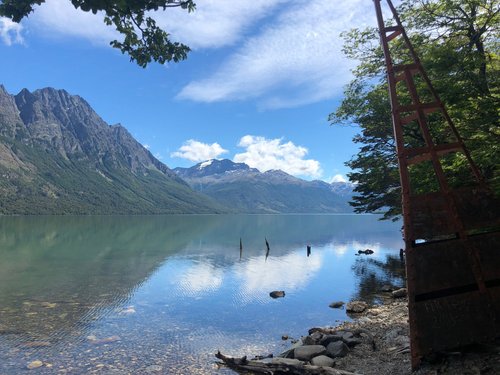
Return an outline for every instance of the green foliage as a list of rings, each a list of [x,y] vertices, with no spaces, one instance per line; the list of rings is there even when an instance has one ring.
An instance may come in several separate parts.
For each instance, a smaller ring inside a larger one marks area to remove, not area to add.
[[[478,166],[496,192],[500,192],[500,167],[499,87],[498,30],[500,8],[497,0],[426,0],[414,1],[404,0],[400,8],[400,15],[415,48],[436,89]],[[344,52],[348,57],[358,61],[353,80],[345,89],[343,102],[329,118],[333,124],[350,125],[359,125],[360,133],[352,140],[360,145],[360,152],[345,164],[354,170],[349,176],[350,180],[358,182],[352,204],[357,212],[370,212],[385,211],[385,218],[396,218],[400,211],[400,188],[392,129],[392,124],[383,56],[378,40],[378,31],[372,28],[364,30],[352,30],[343,34],[345,41]],[[460,186],[470,181],[467,163],[459,154],[442,159],[443,167],[452,186]],[[436,187],[428,167],[423,165],[410,171],[410,176],[415,192],[431,191]],[[433,115],[428,118],[433,138],[438,142],[451,141],[451,136],[442,117]],[[404,130],[404,143],[410,147],[424,146],[424,141],[417,126],[411,123]],[[401,45],[396,41],[390,46],[397,62],[404,62],[408,58]],[[403,104],[410,99],[404,87],[398,87],[398,94]],[[429,94],[423,91],[424,82],[416,81],[417,87],[422,98],[430,98]]]
[[[0,142],[8,147],[17,149],[16,153],[27,169],[12,169],[0,166],[0,214],[128,214],[166,214],[227,212],[227,209],[212,201],[208,197],[195,193],[188,185],[169,178],[157,170],[151,170],[146,173],[133,174],[126,168],[121,168],[113,163],[104,161],[103,165],[99,165],[93,160],[64,159],[57,151],[46,150],[39,146],[28,145],[0,137]]]
[[[205,184],[202,188],[203,193],[211,197],[215,200],[228,206],[233,208],[235,211],[245,213],[341,213],[352,212],[348,204],[346,203],[347,199],[333,194],[329,190],[319,187],[305,187],[300,185],[289,183],[279,183],[268,181],[264,178],[243,179],[240,181],[232,181],[228,183],[223,183]],[[193,184],[193,188],[200,189],[200,185]]]
[[[94,0],[71,0],[72,5],[77,9],[95,14],[100,13],[104,14],[104,22],[108,25],[113,25],[123,37],[123,41],[111,40],[110,45],[121,50],[121,52],[130,56],[131,61],[135,61],[140,67],[145,67],[152,61],[163,64],[171,61],[178,62],[185,59],[190,50],[188,46],[178,42],[172,42],[169,38],[169,34],[158,26],[153,18],[145,14],[149,12],[174,7],[179,7],[190,12],[194,11],[195,7],[193,0],[122,0],[116,1]],[[5,0],[0,3],[0,16],[7,17],[18,23],[34,11],[34,6],[43,4],[45,0]]]

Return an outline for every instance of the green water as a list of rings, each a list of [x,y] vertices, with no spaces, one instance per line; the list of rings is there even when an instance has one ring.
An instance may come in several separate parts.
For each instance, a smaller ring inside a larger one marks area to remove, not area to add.
[[[331,301],[361,298],[373,303],[379,301],[375,292],[385,283],[402,284],[402,266],[397,255],[402,244],[398,223],[379,222],[375,216],[345,215],[201,215],[195,216],[73,217],[0,217],[0,374],[15,374],[24,372],[28,363],[39,359],[44,365],[33,371],[50,374],[131,373],[195,374],[232,373],[226,369],[218,369],[213,354],[217,349],[231,355],[279,353],[291,343],[280,340],[283,334],[300,338],[311,326],[330,325],[348,318],[343,310],[335,310],[328,307]],[[271,290],[286,290],[285,298],[275,300],[269,297]],[[357,249],[374,248],[374,256],[356,256]],[[305,252],[308,244],[313,248],[310,256]],[[240,254],[240,237],[244,248]],[[264,239],[270,243],[269,253]]]

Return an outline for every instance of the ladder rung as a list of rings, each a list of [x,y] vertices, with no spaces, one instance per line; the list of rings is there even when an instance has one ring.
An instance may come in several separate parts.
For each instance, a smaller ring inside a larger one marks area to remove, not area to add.
[[[431,160],[432,156],[430,147],[419,147],[405,150],[404,154],[407,158],[407,164],[411,165],[419,163],[423,161]],[[460,143],[456,142],[455,143],[435,145],[433,148],[438,156],[441,156],[452,152],[463,151],[463,147]]]
[[[384,27],[384,31],[387,33],[388,32],[393,32],[399,30],[401,30],[401,27],[399,26],[387,26],[389,27]]]
[[[411,64],[407,64],[395,65],[393,68],[395,72],[398,72],[409,71],[412,73],[416,73],[420,71],[420,67],[419,64],[413,63]]]
[[[402,125],[406,125],[412,122],[413,121],[418,119],[418,117],[419,117],[417,112],[413,112],[412,114],[401,118],[400,121]]]
[[[391,41],[397,37],[397,36],[401,35],[402,31],[400,30],[398,31],[396,31],[391,34],[390,34],[386,37],[387,39],[387,41]]]
[[[406,79],[406,75],[404,73],[400,73],[400,74],[395,75],[395,80],[396,82],[405,81]]]
[[[384,30],[385,34],[390,33],[392,34],[386,35],[387,41],[390,41],[397,37],[397,36],[401,35],[403,31],[402,27],[398,26],[392,26],[388,27],[385,27]]]

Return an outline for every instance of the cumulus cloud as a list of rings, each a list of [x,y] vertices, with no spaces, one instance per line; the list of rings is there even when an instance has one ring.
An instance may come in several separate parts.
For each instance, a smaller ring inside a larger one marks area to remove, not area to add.
[[[347,182],[347,178],[343,175],[339,174],[337,174],[331,178],[329,182],[331,183],[338,182]]]
[[[13,44],[23,44],[24,40],[21,33],[23,29],[22,25],[14,22],[8,18],[0,17],[0,37],[3,42],[4,43],[9,46]]]
[[[266,139],[265,137],[249,135],[246,135],[240,139],[238,146],[246,149],[246,151],[235,155],[234,161],[240,163],[245,163],[251,167],[256,168],[263,172],[268,170],[279,169],[292,175],[301,176],[317,177],[321,175],[322,171],[318,161],[311,159],[304,159],[308,152],[307,148],[301,146],[297,146],[290,141],[283,144],[283,139]]]
[[[220,155],[228,152],[229,151],[224,149],[217,143],[207,144],[191,139],[185,142],[176,152],[171,153],[171,157],[175,157],[182,158],[195,162],[199,162],[204,161],[210,159],[218,158]]]
[[[315,0],[313,1],[291,1],[289,6],[280,8],[281,12],[273,23],[263,27],[260,33],[250,38],[209,77],[191,82],[183,88],[177,97],[202,102],[210,102],[256,98],[262,107],[269,108],[292,107],[331,98],[340,93],[344,84],[350,79],[351,62],[346,61],[341,51],[343,41],[338,34],[355,26],[373,25],[373,12],[367,12],[366,2],[361,0]]]

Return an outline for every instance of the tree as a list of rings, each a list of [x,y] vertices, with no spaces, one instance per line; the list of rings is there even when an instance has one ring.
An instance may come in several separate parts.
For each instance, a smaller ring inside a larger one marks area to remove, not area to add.
[[[162,64],[172,61],[177,62],[185,59],[191,48],[181,43],[171,41],[167,32],[157,26],[156,21],[145,13],[175,7],[179,7],[191,13],[195,8],[194,0],[116,0],[112,1],[102,0],[70,0],[74,7],[86,12],[91,11],[94,15],[101,11],[104,15],[104,22],[108,25],[113,25],[123,37],[123,41],[111,40],[110,45],[129,55],[131,60],[136,62],[140,67],[146,67],[152,60]],[[34,11],[34,6],[43,4],[45,0],[3,0],[0,4],[0,16],[8,17],[15,22],[19,22]]]
[[[496,192],[500,192],[499,162],[500,158],[499,94],[498,24],[500,24],[498,0],[404,0],[399,9],[401,18],[427,72],[478,166]],[[328,117],[332,124],[358,125],[361,131],[352,140],[361,145],[359,153],[345,164],[354,170],[349,175],[350,180],[358,183],[352,203],[356,212],[385,212],[384,218],[396,218],[401,211],[400,202],[400,187],[394,143],[383,55],[379,46],[377,29],[355,30],[343,34],[345,41],[343,53],[359,62],[353,72],[354,78],[344,91],[344,98],[337,110]],[[458,157],[449,159],[444,167],[451,175],[452,186],[459,186],[465,181],[466,163]],[[405,142],[417,145],[423,141],[417,129],[405,126]],[[428,171],[416,171],[421,187],[430,183]],[[446,132],[435,122],[433,130],[436,137],[446,137]],[[400,46],[396,43],[393,50],[396,55]]]

